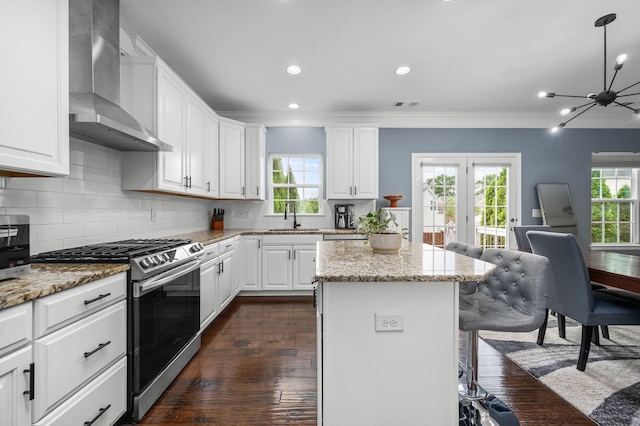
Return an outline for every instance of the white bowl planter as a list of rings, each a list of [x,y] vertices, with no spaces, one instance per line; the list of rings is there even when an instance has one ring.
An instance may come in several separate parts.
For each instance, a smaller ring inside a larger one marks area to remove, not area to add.
[[[394,254],[398,253],[402,245],[402,235],[399,233],[384,233],[380,234],[370,234],[368,238],[369,239],[369,243],[374,253],[389,254]]]

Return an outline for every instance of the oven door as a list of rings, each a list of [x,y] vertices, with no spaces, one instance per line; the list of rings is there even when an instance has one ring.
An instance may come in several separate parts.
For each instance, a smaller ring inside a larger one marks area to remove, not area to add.
[[[197,259],[154,277],[133,283],[132,311],[132,325],[133,342],[132,358],[133,364],[132,391],[135,396],[145,389],[165,369],[182,350],[199,332],[200,318],[200,266],[201,260]]]

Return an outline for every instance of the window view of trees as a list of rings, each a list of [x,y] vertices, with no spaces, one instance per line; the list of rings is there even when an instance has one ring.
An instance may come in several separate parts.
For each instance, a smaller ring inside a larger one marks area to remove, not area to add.
[[[632,243],[633,231],[632,208],[635,203],[632,199],[631,179],[633,174],[631,169],[592,169],[591,190],[592,201],[591,206],[591,239],[593,243]]]
[[[320,157],[303,157],[273,156],[272,161],[271,186],[272,192],[273,213],[284,213],[288,202],[294,202],[297,213],[314,214],[319,214],[320,184]]]

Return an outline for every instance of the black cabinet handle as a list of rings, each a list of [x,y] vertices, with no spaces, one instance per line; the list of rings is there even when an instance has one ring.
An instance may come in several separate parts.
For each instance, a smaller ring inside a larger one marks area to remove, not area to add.
[[[28,369],[23,370],[24,373],[27,374],[26,373],[30,374],[29,383],[29,387],[30,389],[23,392],[24,395],[29,395],[29,400],[34,400],[35,396],[35,364],[31,363]]]
[[[97,297],[93,299],[87,300],[84,301],[84,304],[87,305],[102,299],[107,297],[111,295],[111,293],[107,293],[105,294],[101,294]]]
[[[86,421],[84,422],[84,426],[89,426],[91,425],[101,417],[111,406],[111,404],[110,404],[103,408],[101,408],[99,409],[99,413],[90,421]]]
[[[111,343],[111,341],[107,341],[106,343],[100,343],[97,348],[89,352],[84,352],[84,357],[87,358],[99,351]]]

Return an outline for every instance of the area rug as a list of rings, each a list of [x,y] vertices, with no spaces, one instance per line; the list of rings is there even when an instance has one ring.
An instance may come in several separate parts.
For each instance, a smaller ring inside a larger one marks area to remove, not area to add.
[[[618,426],[623,425],[640,426],[640,327],[622,326],[610,326],[610,340],[601,338],[601,347],[592,344],[586,370],[582,372],[576,369],[581,333],[581,326],[567,318],[566,331],[566,339],[561,339],[558,335],[557,322],[554,316],[550,316],[544,346],[536,345],[537,331],[528,333],[510,333],[481,331],[480,336],[490,345],[527,371],[560,396],[601,426]]]

